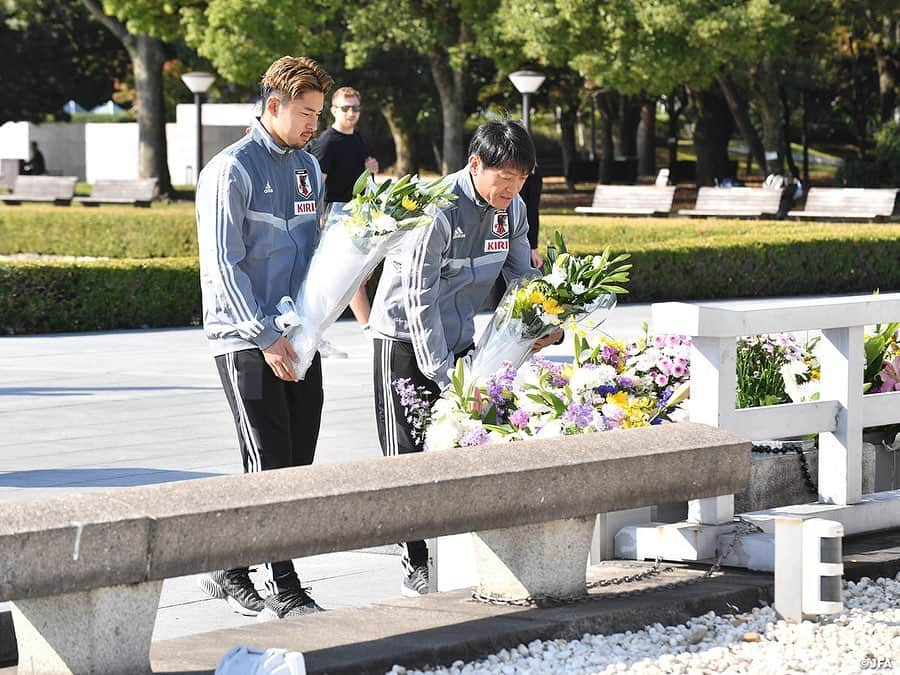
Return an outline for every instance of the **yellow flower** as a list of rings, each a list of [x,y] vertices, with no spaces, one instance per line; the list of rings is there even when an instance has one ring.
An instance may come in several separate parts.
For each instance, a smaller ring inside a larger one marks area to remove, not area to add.
[[[538,305],[544,303],[545,299],[546,299],[542,292],[538,290],[533,290],[528,298],[528,302],[532,305]]]
[[[407,195],[402,198],[401,203],[401,207],[409,211],[415,211],[420,208],[418,203]]]
[[[565,310],[560,306],[556,300],[552,298],[547,298],[542,304],[544,310],[547,314],[554,315],[559,315]]]
[[[625,409],[628,405],[628,396],[627,392],[621,391],[616,393],[607,395],[607,402],[614,404],[623,409]]]

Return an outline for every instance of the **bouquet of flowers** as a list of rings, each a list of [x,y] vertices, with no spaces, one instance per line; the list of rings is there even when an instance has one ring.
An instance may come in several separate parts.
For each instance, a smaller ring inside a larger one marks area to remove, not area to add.
[[[900,322],[894,322],[882,325],[876,325],[871,333],[866,332],[865,347],[866,365],[864,377],[864,393],[883,393],[895,391],[900,391]]]
[[[652,425],[671,420],[671,414],[683,399],[687,389],[687,369],[677,375],[669,374],[665,386],[641,370],[652,358],[656,370],[673,352],[686,348],[682,337],[668,347],[656,348],[648,337],[628,345],[610,339],[590,348],[585,338],[575,336],[576,357],[569,363],[555,363],[537,356],[518,371],[509,360],[481,383],[468,375],[463,362],[458,360],[448,391],[431,406],[428,398],[415,396],[406,383],[398,381],[394,386],[407,392],[403,407],[408,418],[416,419],[427,450],[474,446],[495,442],[506,442],[533,437],[548,437]]]
[[[578,257],[568,254],[562,235],[556,232],[556,245],[548,247],[542,276],[517,281],[507,289],[476,348],[469,367],[469,375],[476,380],[483,380],[498,370],[503,361],[509,361],[516,369],[526,360],[536,341],[568,322],[591,321],[594,326],[599,325],[616,304],[616,293],[628,293],[621,284],[628,283],[631,265],[622,263],[630,256],[624,253],[613,258],[608,247],[599,255]]]
[[[737,344],[737,381],[736,408],[745,408],[789,403],[793,400],[807,400],[813,396],[808,385],[812,378],[813,372],[818,370],[817,362],[813,361],[812,351],[816,340],[803,344],[795,333],[771,334],[739,337]]]
[[[657,409],[651,420],[669,421],[673,408],[686,398],[689,390],[691,337],[677,335],[649,335],[647,323],[642,322],[643,334],[629,343],[602,336],[596,345],[591,347],[583,336],[575,336],[576,364],[592,364],[611,367],[617,372],[615,380],[617,388],[639,396],[646,396],[657,402]]]
[[[445,206],[457,197],[449,190],[449,183],[443,178],[426,183],[415,176],[406,175],[395,182],[389,179],[377,186],[366,170],[355,183],[352,200],[346,204],[335,203],[327,219],[309,265],[308,272],[296,298],[284,297],[277,307],[282,314],[276,319],[276,325],[291,343],[299,358],[294,367],[298,377],[303,378],[311,363],[325,330],[338,318],[359,287],[388,253],[409,231],[429,223],[433,217],[431,209]]]

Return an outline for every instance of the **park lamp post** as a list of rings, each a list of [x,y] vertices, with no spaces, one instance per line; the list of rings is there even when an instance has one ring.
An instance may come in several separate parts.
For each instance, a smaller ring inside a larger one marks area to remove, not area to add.
[[[512,72],[508,75],[509,79],[517,90],[523,96],[522,111],[523,123],[526,130],[530,132],[530,95],[536,92],[545,80],[545,74],[534,71],[525,70]]]
[[[196,130],[197,134],[196,147],[196,162],[194,174],[194,180],[195,184],[198,182],[200,169],[202,168],[203,156],[202,145],[202,99],[204,95],[210,88],[213,84],[215,80],[215,75],[205,72],[196,71],[185,73],[181,77],[182,81],[194,95],[196,111]]]

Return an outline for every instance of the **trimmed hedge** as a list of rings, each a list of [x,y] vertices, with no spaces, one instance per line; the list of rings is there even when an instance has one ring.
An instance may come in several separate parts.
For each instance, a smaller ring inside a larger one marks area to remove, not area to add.
[[[196,256],[198,252],[193,207],[184,205],[162,206],[139,210],[133,207],[103,206],[95,208],[39,206],[28,206],[0,208],[0,254],[28,253],[121,258],[167,258]]]
[[[101,330],[133,328],[198,325],[201,317],[201,304],[199,286],[199,268],[196,258],[163,260],[123,260],[74,263],[48,262],[22,262],[0,263],[0,332],[7,334]]]
[[[633,271],[629,294],[620,299],[624,302],[829,294],[900,289],[900,236],[889,240],[870,238],[728,244],[713,242],[705,246],[694,243],[632,250]],[[0,332],[21,333],[196,325],[201,315],[198,263],[195,258],[163,260],[122,260],[75,263],[0,262]],[[374,276],[368,285],[372,291],[378,280]]]

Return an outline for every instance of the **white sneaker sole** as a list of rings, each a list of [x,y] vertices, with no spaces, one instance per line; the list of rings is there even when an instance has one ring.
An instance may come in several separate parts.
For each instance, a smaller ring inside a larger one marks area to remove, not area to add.
[[[401,595],[405,597],[420,597],[428,593],[421,593],[415,590],[408,587],[401,582]]]

